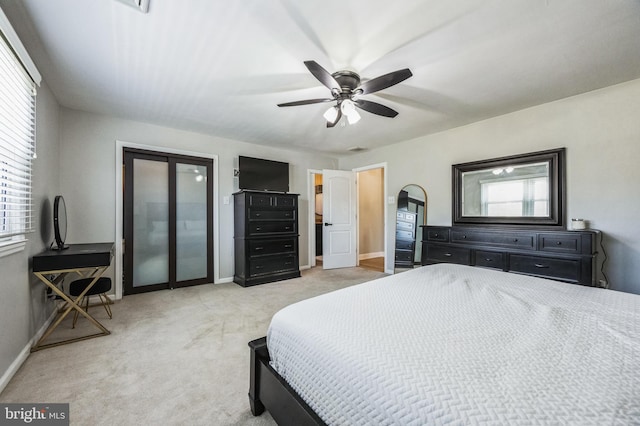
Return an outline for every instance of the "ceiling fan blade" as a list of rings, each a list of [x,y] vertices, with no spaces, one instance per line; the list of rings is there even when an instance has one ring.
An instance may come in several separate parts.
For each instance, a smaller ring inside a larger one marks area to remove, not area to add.
[[[325,86],[331,90],[336,89],[340,90],[341,86],[340,85],[331,74],[316,62],[314,61],[304,61],[305,65],[312,74]]]
[[[362,90],[362,94],[368,94],[376,92],[382,90],[399,83],[407,79],[413,75],[411,71],[407,68],[401,70],[395,71],[378,77],[365,82],[358,88],[355,90],[358,91],[358,89]]]
[[[355,105],[360,108],[366,111],[374,114],[392,118],[398,115],[398,112],[392,109],[381,104],[375,102],[359,99],[354,101]]]
[[[297,101],[284,103],[277,104],[277,106],[282,107],[292,106],[296,106],[312,104],[327,102],[333,101],[336,99],[332,98],[324,98],[320,99],[313,99]]]
[[[342,116],[342,113],[340,108],[338,108],[338,113],[336,119],[335,118],[334,122],[328,122],[327,120],[326,126],[327,128],[331,128],[335,126],[340,120]]]

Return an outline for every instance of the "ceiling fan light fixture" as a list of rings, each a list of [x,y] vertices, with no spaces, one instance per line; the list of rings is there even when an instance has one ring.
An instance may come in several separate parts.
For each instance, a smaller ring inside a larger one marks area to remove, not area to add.
[[[347,99],[341,103],[341,110],[347,117],[349,124],[354,124],[358,122],[361,118],[355,107],[355,103],[351,100]]]
[[[329,123],[333,123],[335,122],[338,115],[338,107],[336,106],[331,106],[323,115],[323,116]]]
[[[348,114],[346,114],[347,118],[350,125],[353,124],[357,123],[361,118],[361,117],[358,112],[355,109]]]

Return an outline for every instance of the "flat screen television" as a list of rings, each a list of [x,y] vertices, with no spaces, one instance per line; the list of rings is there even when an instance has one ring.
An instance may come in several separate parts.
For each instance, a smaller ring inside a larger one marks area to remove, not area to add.
[[[279,192],[289,192],[289,165],[288,163],[249,157],[239,156],[239,189],[250,190],[259,190]]]

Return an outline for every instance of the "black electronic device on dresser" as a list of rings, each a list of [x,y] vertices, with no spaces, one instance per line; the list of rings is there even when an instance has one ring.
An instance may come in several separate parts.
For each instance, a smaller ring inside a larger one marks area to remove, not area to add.
[[[595,286],[597,282],[596,264],[597,252],[597,231],[581,231],[520,229],[424,226],[423,237],[422,263],[426,265],[445,262],[500,269],[509,272],[522,273],[572,283],[590,286]]]
[[[280,193],[245,190],[234,193],[234,212],[235,216],[234,231],[234,242],[235,264],[234,282],[246,287],[291,278],[300,277],[298,241],[298,194]]]

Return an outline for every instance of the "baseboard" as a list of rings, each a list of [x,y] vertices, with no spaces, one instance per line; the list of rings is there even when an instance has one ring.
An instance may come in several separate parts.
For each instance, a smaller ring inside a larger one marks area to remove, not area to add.
[[[384,257],[384,252],[375,252],[371,253],[363,253],[359,254],[359,260],[372,259],[370,258]]]
[[[311,266],[309,265],[302,265],[298,267],[300,268],[298,269],[302,270],[311,269]]]
[[[0,394],[6,387],[10,381],[29,356],[31,349],[35,344],[44,334],[57,315],[57,309],[56,307],[35,335],[30,340],[5,372],[0,379]]]
[[[229,283],[233,282],[233,277],[227,277],[223,278],[219,278],[214,284]]]

